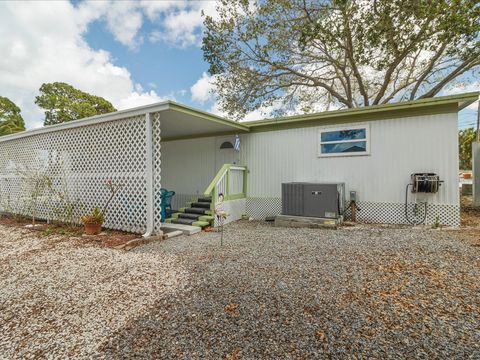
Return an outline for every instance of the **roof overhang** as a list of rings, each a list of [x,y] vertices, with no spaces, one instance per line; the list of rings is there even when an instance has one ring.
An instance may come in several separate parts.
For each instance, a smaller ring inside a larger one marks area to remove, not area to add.
[[[142,115],[156,113],[160,115],[162,141],[229,134],[244,133],[249,131],[248,127],[242,124],[199,110],[170,101],[167,101],[158,103],[110,113],[43,127],[0,137],[0,142],[46,133],[59,131],[97,124],[109,122]]]
[[[102,123],[153,113],[160,114],[162,141],[185,139],[232,134],[237,134],[260,131],[271,131],[284,129],[333,124],[337,124],[412,116],[426,115],[458,112],[479,99],[480,91],[462,94],[430,98],[412,101],[322,112],[318,113],[245,122],[235,122],[216,115],[173,102],[167,101],[73,121],[49,126],[0,137],[0,142],[41,134]]]
[[[472,92],[470,93],[429,98],[404,102],[386,104],[371,106],[349,109],[345,109],[293,116],[268,119],[256,121],[244,122],[242,124],[247,125],[251,132],[262,131],[269,131],[289,128],[348,123],[350,122],[379,120],[403,117],[457,112],[463,109],[479,99],[480,92]]]
[[[166,141],[212,136],[241,133],[249,132],[249,128],[241,123],[236,122],[205,112],[175,103],[169,102],[169,108],[160,114],[162,140]]]

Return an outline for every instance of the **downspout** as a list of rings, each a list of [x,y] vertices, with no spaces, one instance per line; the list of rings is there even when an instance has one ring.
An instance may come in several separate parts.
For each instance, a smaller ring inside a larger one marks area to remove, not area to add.
[[[146,167],[145,171],[146,181],[146,197],[147,215],[146,231],[141,237],[151,237],[154,230],[154,193],[153,170],[153,131],[152,120],[149,112],[145,114],[146,128]]]

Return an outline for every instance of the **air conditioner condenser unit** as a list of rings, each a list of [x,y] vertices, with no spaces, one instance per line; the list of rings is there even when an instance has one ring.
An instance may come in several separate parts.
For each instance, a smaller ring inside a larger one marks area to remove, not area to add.
[[[315,183],[293,182],[291,183],[282,183],[282,215],[312,217],[338,219],[343,215],[345,200],[345,188],[344,183]]]

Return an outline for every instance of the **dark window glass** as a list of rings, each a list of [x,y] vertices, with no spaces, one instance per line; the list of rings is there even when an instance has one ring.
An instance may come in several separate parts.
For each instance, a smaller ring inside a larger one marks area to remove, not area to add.
[[[356,142],[339,143],[325,144],[321,144],[321,152],[324,154],[345,153],[360,152],[366,152],[366,141],[360,141]]]
[[[364,128],[362,129],[355,129],[324,132],[321,133],[321,142],[340,141],[349,140],[366,139],[366,129]]]

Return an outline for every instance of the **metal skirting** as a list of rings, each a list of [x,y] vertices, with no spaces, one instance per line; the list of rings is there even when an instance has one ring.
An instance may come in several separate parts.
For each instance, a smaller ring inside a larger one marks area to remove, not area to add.
[[[367,223],[404,224],[408,223],[405,216],[405,208],[403,203],[359,202],[357,206],[361,209],[357,213],[357,221]],[[281,198],[246,198],[246,213],[253,218],[257,220],[263,220],[267,217],[281,214],[282,207]],[[439,224],[450,226],[460,226],[460,206],[447,204],[427,204],[427,216],[425,222],[427,224],[434,224],[438,218]],[[414,204],[410,204],[408,208],[410,218],[423,218],[423,205],[419,205],[415,217],[414,208]],[[347,210],[344,215],[345,219],[349,219],[351,210]]]

